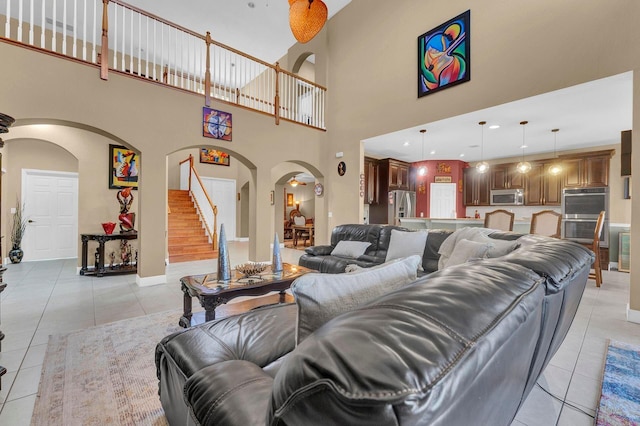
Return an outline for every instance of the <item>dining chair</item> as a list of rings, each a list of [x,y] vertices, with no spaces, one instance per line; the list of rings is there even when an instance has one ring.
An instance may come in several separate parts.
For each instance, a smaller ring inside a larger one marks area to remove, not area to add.
[[[306,242],[306,240],[310,238],[310,234],[308,230],[304,229],[294,229],[294,246],[297,246],[298,238],[302,238],[304,245]],[[306,219],[303,215],[294,217],[294,226],[300,226],[304,227],[306,224]]]
[[[591,248],[595,255],[595,259],[593,264],[593,268],[594,272],[589,272],[589,279],[595,279],[597,287],[600,287],[603,280],[602,277],[602,273],[600,253],[600,240],[604,226],[605,211],[601,211],[598,217],[594,231],[594,237],[593,242]]]
[[[532,214],[530,229],[530,234],[534,234],[552,237],[556,238],[560,238],[561,232],[562,215],[559,213],[552,210],[544,210]]]
[[[513,226],[515,214],[503,209],[499,209],[485,213],[484,227],[487,228],[500,230],[505,231],[513,231]]]

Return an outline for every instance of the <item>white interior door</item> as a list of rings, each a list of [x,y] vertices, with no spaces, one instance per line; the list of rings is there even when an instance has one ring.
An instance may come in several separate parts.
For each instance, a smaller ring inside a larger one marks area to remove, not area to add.
[[[74,258],[78,256],[78,173],[22,169],[22,195],[25,217],[28,221],[22,245],[24,253],[23,261],[31,261],[64,258]]]
[[[229,179],[208,178],[202,177],[202,181],[213,203],[218,208],[217,221],[218,227],[217,231],[219,236],[220,225],[224,223],[226,237],[227,241],[236,240],[236,181]]]
[[[430,200],[429,217],[434,218],[456,218],[456,195],[457,185],[454,183],[430,183]]]

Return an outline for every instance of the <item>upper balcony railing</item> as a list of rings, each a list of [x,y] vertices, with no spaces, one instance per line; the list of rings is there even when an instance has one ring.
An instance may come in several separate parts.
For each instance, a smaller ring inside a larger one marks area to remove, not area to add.
[[[0,0],[0,37],[60,55],[100,66],[100,78],[108,79],[109,72],[125,73],[132,76],[204,95],[206,105],[210,105],[211,98],[275,116],[276,125],[282,119],[325,130],[325,88],[280,68],[278,63],[272,65],[220,43],[213,41],[209,34],[201,35],[118,0]]]

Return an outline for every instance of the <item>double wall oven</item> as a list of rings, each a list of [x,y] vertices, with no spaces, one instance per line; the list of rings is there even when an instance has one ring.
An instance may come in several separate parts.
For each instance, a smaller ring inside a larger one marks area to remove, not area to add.
[[[578,242],[585,243],[589,243],[593,242],[594,232],[598,216],[601,211],[606,211],[605,216],[604,227],[600,243],[601,247],[608,247],[609,239],[609,187],[588,187],[584,188],[563,188],[562,205],[563,222],[562,229],[562,237],[568,239]]]

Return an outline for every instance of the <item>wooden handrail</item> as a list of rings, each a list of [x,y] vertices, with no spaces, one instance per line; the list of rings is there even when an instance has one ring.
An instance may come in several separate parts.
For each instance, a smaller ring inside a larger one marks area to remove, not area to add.
[[[131,5],[120,0],[105,0],[119,5],[126,8],[163,23],[174,28],[189,34],[200,39],[205,40],[205,36],[204,36],[186,28],[167,20]]]
[[[280,68],[279,71],[280,72],[296,79],[302,81],[306,83],[322,90],[328,90],[323,86],[306,79],[284,69]]]

